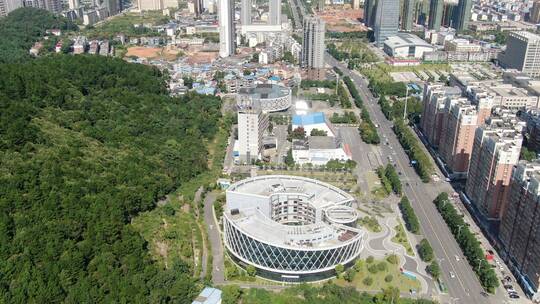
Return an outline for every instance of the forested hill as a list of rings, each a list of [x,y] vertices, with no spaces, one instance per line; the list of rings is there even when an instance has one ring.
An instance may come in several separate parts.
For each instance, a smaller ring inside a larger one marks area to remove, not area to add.
[[[28,51],[36,41],[40,40],[48,29],[76,30],[78,26],[61,16],[56,16],[45,10],[27,7],[29,8],[20,8],[9,13],[7,17],[0,19],[0,63],[13,62],[19,62],[30,59]]]
[[[201,140],[212,137],[216,130],[221,108],[219,98],[196,95],[174,98],[167,96],[164,78],[157,69],[99,56],[71,56],[61,55],[32,60],[22,64],[0,64],[0,303],[165,303],[170,302],[189,303],[195,291],[194,281],[187,266],[180,261],[168,270],[160,270],[151,260],[144,240],[128,224],[131,218],[140,212],[153,208],[157,200],[206,168],[207,152]]]

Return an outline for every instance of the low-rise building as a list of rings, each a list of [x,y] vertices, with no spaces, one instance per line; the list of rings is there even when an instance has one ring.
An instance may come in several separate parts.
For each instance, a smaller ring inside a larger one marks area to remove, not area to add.
[[[337,134],[334,128],[322,112],[317,112],[304,115],[293,115],[292,120],[292,129],[294,130],[300,127],[302,127],[306,133],[306,135],[310,135],[312,130],[316,129],[322,131],[326,132],[327,136],[333,137]]]
[[[393,57],[406,58],[412,57],[413,58],[421,58],[425,52],[431,52],[435,50],[435,47],[431,45],[422,39],[417,36],[413,34],[403,33],[398,33],[397,35],[389,37],[385,40],[383,48],[388,55]]]
[[[313,165],[324,165],[328,163],[328,161],[333,160],[346,161],[351,159],[351,152],[349,146],[343,143],[339,137],[321,136],[308,136],[307,139],[293,140],[292,153],[295,163],[302,165],[309,163]]]

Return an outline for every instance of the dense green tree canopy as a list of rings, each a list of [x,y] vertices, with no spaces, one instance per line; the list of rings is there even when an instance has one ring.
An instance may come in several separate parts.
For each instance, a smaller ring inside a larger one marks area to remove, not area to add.
[[[168,302],[189,303],[196,291],[190,268],[180,260],[166,270],[160,270],[150,258],[145,241],[128,225],[131,219],[140,212],[154,208],[156,201],[207,168],[207,152],[202,142],[216,132],[220,111],[220,98],[197,95],[174,98],[168,96],[164,77],[158,69],[98,56],[74,56],[58,55],[29,61],[23,64],[0,64],[0,245],[0,303],[51,303],[55,302],[88,303],[164,303]]]

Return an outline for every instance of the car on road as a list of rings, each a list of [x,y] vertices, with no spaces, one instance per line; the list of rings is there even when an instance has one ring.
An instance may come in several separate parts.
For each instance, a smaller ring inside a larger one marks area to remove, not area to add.
[[[516,294],[513,294],[509,295],[510,298],[515,299],[519,299],[520,298],[519,295]]]
[[[455,274],[451,271],[450,273],[450,277],[453,278],[455,278]]]
[[[456,262],[457,260],[459,263],[460,259],[458,255],[457,255],[455,255]]]

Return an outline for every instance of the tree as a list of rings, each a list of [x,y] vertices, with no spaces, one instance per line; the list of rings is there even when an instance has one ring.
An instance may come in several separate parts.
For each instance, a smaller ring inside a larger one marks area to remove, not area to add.
[[[248,265],[246,268],[246,273],[247,271],[248,276],[253,277],[255,277],[257,272],[256,268],[252,265]]]
[[[433,260],[434,256],[433,250],[428,241],[424,237],[420,242],[418,246],[418,252],[421,259],[426,262],[429,262]]]
[[[244,69],[243,71],[243,75],[246,76],[253,74],[251,73],[253,72],[249,69]],[[252,56],[255,57],[255,56],[256,55]],[[257,56],[258,58],[258,55]]]
[[[369,276],[363,279],[365,280],[362,281],[365,286],[371,286],[373,283],[373,279]]]
[[[399,289],[396,287],[390,286],[388,287],[383,289],[383,295],[382,293],[383,299],[386,303],[399,303],[400,293]]]
[[[441,273],[440,270],[440,268],[437,262],[435,261],[431,262],[426,268],[426,272],[430,274],[434,279],[438,279]]]
[[[240,287],[236,285],[225,285],[221,287],[220,287],[222,291],[223,295],[223,304],[237,304],[242,294],[242,291]]]
[[[295,162],[293,156],[292,149],[289,149],[285,158],[285,164],[289,167],[290,167],[294,166]]]
[[[520,159],[526,160],[528,161],[532,161],[537,158],[537,155],[535,151],[531,150],[530,151],[527,147],[523,146],[521,149],[520,155]]]
[[[282,60],[292,64],[296,63],[296,62],[293,55],[290,51],[286,51],[283,56]]]
[[[339,278],[340,278],[344,270],[344,266],[341,264],[339,264],[335,266],[336,277]]]
[[[384,281],[388,283],[391,282],[393,280],[393,276],[389,274],[390,275],[386,275],[384,280],[386,280]]]
[[[382,261],[378,263],[377,266],[378,271],[386,271],[387,269],[387,263],[384,261]]]
[[[419,221],[407,197],[403,196],[399,204],[400,209],[402,213],[407,229],[411,232],[417,234],[419,233],[420,227]]]
[[[298,127],[292,131],[289,135],[291,139],[305,139],[306,137],[306,133],[303,127]]]
[[[352,282],[354,280],[356,273],[356,272],[355,268],[351,268],[347,270],[343,276],[346,281],[348,282]]]
[[[323,130],[316,129],[312,129],[310,133],[310,136],[327,136],[327,131]]]
[[[370,264],[374,262],[374,257],[372,256],[368,256],[368,258],[366,260],[367,263]]]

